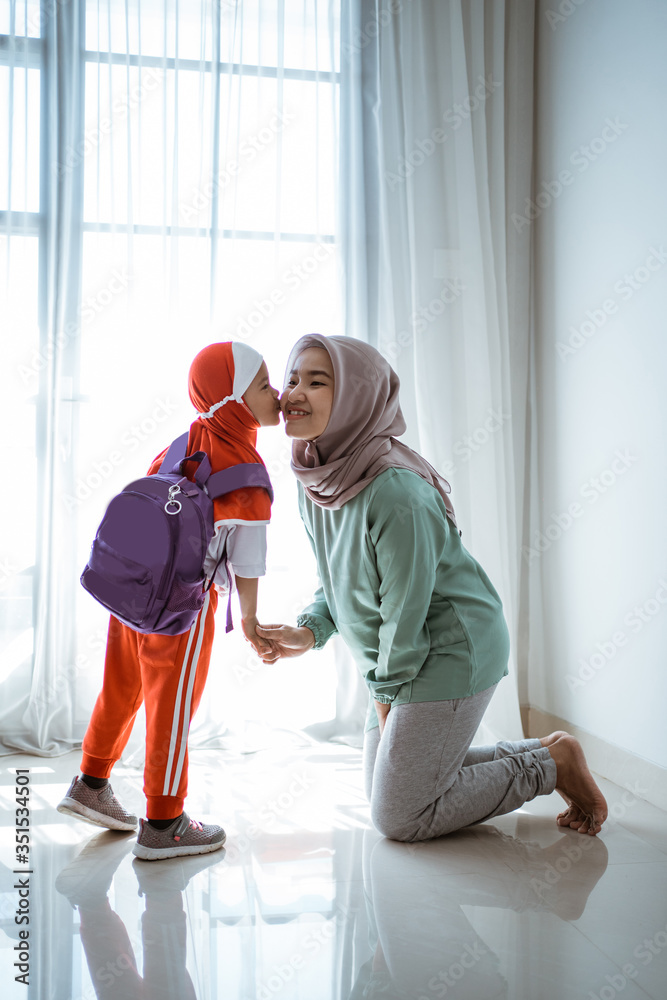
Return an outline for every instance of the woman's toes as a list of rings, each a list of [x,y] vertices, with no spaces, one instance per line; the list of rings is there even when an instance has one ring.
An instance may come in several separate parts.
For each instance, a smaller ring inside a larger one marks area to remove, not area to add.
[[[568,809],[557,815],[557,825],[575,830],[580,830],[586,819],[586,816],[578,806],[571,802]]]

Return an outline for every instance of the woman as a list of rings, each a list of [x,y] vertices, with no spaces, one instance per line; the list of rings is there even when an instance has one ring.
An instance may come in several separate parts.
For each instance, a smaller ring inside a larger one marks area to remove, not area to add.
[[[281,400],[287,435],[293,439],[292,467],[298,480],[300,511],[316,556],[321,585],[312,604],[297,618],[297,626],[257,626],[257,633],[271,641],[272,649],[261,658],[266,662],[320,648],[337,631],[349,646],[371,692],[364,744],[365,781],[375,827],[388,838],[405,841],[426,840],[515,809],[536,796],[558,790],[569,805],[557,822],[595,836],[607,815],[606,802],[591,775],[577,740],[559,731],[547,737],[473,748],[469,747],[497,683],[507,672],[509,641],[499,597],[483,570],[462,545],[449,496],[450,485],[418,454],[395,439],[406,430],[398,399],[399,379],[375,348],[350,338],[309,335],[298,340],[288,361],[286,385]]]

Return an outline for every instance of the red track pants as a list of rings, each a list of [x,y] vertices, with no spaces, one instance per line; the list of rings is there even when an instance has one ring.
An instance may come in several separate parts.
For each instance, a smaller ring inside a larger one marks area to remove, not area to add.
[[[191,720],[199,704],[207,676],[214,633],[214,617],[218,596],[215,587],[211,587],[199,615],[188,632],[178,636],[142,635],[125,626],[112,616],[109,627],[103,684],[83,741],[82,772],[98,778],[108,778],[114,765],[120,758],[129,738],[138,709],[145,701],[146,723],[146,755],[144,773],[144,790],[147,800],[147,816],[152,819],[170,819],[181,814],[187,792],[188,762],[187,740]]]

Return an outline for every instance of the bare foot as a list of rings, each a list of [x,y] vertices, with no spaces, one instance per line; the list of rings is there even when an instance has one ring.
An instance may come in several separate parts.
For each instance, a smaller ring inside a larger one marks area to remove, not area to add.
[[[568,809],[557,817],[558,826],[567,826],[584,834],[596,835],[600,830],[608,814],[606,801],[589,770],[581,746],[575,738],[567,734],[563,734],[549,747],[550,753],[557,766],[557,790],[568,804]]]
[[[547,747],[551,745],[561,738],[561,737],[570,735],[564,731],[555,731],[547,736],[540,739],[542,746]]]
[[[559,826],[567,826],[573,829],[577,829],[583,824],[585,817],[582,811],[567,798],[560,789],[556,789],[568,805],[568,809],[557,815],[557,822]],[[562,737],[571,735],[564,731],[555,731],[545,737],[539,739],[543,747],[549,747]]]

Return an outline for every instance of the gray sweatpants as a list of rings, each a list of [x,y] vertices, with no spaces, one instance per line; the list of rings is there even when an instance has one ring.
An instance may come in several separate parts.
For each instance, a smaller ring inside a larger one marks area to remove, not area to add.
[[[377,727],[366,733],[363,750],[366,793],[371,805],[371,817],[376,828],[386,837],[401,841],[419,841],[431,839],[512,811],[538,795],[552,793],[556,784],[556,765],[548,750],[537,738],[483,747],[469,747],[496,685],[469,698],[398,705],[389,711],[382,738]]]

